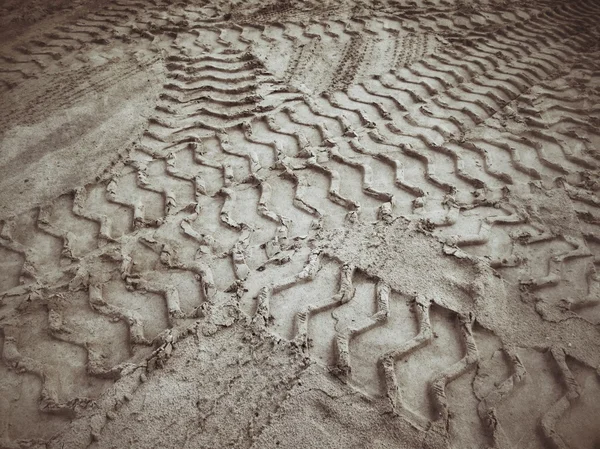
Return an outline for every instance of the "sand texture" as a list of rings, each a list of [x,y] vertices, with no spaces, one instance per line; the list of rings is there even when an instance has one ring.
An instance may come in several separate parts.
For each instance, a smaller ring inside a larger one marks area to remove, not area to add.
[[[0,0],[0,449],[225,448],[600,449],[600,4],[599,0],[365,0],[361,1],[109,0],[105,2],[50,0]]]

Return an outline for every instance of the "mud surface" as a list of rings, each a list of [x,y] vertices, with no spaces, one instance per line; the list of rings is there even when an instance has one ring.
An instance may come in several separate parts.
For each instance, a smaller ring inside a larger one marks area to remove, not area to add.
[[[143,2],[119,0],[106,2],[0,1],[0,448],[389,448],[600,448],[600,196],[600,3],[594,0],[474,1],[435,0],[351,2]]]

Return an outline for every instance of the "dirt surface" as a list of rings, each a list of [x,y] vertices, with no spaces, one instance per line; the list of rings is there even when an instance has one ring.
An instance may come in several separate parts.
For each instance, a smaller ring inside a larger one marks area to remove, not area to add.
[[[48,1],[0,1],[0,448],[313,448],[600,449],[600,199],[600,3],[594,0],[481,1],[477,0],[228,2]]]

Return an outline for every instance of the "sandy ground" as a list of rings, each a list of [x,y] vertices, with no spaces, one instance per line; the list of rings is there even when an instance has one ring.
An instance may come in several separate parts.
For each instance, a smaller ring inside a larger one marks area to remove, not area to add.
[[[117,0],[106,2],[0,1],[0,448],[334,448],[579,449],[600,447],[600,238],[600,152],[600,4],[596,0],[474,1],[437,0],[344,2],[181,2]]]

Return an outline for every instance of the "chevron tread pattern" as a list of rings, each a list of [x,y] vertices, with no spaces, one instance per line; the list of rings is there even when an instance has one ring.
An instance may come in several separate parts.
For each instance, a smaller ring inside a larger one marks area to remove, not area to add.
[[[62,59],[103,46],[158,48],[162,55],[116,75],[94,73],[93,89],[103,89],[160,62],[167,77],[139,140],[103,178],[0,222],[0,248],[4,269],[0,281],[0,351],[3,368],[41,394],[27,415],[52,414],[65,422],[78,415],[113,382],[137,364],[154,370],[174,338],[200,320],[212,322],[232,294],[257,330],[286,339],[360,393],[383,403],[386,410],[424,431],[437,432],[454,446],[508,448],[516,442],[506,418],[508,407],[524,407],[516,390],[538,374],[524,357],[531,348],[550,352],[544,370],[552,371],[564,390],[536,420],[531,447],[569,447],[558,425],[585,392],[572,373],[576,364],[591,370],[600,365],[600,354],[584,348],[597,343],[600,249],[598,180],[600,132],[597,47],[600,6],[592,0],[538,1],[521,7],[493,1],[455,2],[447,0],[383,1],[362,7],[312,2],[246,6],[226,13],[219,1],[192,5],[114,0],[33,40],[18,43],[0,54],[0,78],[6,90],[26,88],[32,79],[52,75]],[[0,113],[0,121],[35,120],[47,113],[43,103],[36,108],[17,107]],[[66,93],[58,84],[47,94],[66,105],[87,94],[85,89]],[[502,307],[525,318],[508,327]],[[537,321],[544,334],[527,333],[526,319]],[[58,373],[90,381],[60,383]],[[0,445],[18,444],[26,436],[14,434]],[[432,274],[419,264],[422,257],[432,261]],[[33,90],[24,103],[34,104],[40,92]],[[478,423],[465,432],[468,412]],[[490,353],[488,332],[496,338],[495,352]]]

